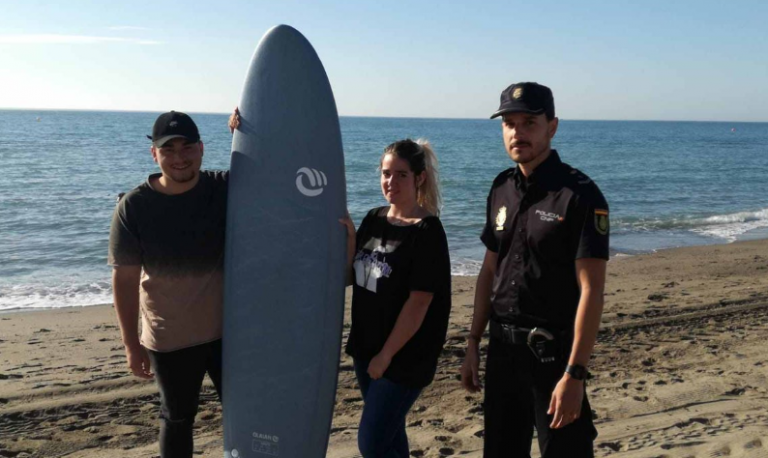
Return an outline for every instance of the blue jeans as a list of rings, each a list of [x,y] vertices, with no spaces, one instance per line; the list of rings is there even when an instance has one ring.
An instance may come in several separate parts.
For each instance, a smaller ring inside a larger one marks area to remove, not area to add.
[[[354,359],[355,372],[363,395],[364,407],[358,433],[358,446],[363,458],[409,458],[409,449],[405,426],[406,415],[421,392],[421,388],[408,387],[383,378],[372,380],[367,372],[369,361]]]

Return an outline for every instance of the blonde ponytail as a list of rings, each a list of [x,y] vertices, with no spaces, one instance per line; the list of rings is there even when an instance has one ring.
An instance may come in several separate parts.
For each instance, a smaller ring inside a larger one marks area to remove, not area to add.
[[[439,183],[439,173],[437,157],[429,142],[424,139],[417,139],[416,142],[422,149],[424,153],[425,168],[424,169],[425,179],[421,186],[417,189],[417,201],[419,205],[434,215],[439,216],[442,206],[442,201]]]

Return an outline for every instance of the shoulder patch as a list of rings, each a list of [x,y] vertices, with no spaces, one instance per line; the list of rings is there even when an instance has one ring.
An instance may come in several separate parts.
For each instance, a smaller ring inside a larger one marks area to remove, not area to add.
[[[609,228],[609,213],[607,209],[595,209],[594,214],[595,228],[598,233],[602,235],[607,235]]]

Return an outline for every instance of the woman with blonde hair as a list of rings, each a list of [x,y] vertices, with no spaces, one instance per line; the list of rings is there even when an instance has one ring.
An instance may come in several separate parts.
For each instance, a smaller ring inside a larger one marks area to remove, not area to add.
[[[451,306],[450,287],[450,262],[446,235],[438,217],[441,203],[436,157],[427,141],[406,139],[393,143],[386,148],[380,160],[380,182],[382,192],[389,205],[372,209],[363,220],[356,233],[351,218],[344,219],[348,233],[348,283],[353,285],[352,326],[345,351],[353,357],[356,375],[363,395],[364,406],[358,434],[358,445],[364,458],[408,458],[409,450],[405,426],[406,415],[422,390],[432,382],[445,339]]]

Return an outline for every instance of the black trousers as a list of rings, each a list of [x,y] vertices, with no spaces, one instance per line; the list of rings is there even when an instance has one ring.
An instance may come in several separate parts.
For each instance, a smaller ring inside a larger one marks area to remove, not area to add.
[[[162,458],[191,458],[193,454],[193,425],[198,409],[200,392],[205,374],[208,373],[220,398],[221,392],[222,344],[220,340],[170,352],[161,352],[149,351],[149,355],[161,397],[160,453]]]
[[[484,411],[485,415],[484,458],[530,458],[530,453],[534,427],[536,428],[542,458],[590,458],[594,456],[593,445],[597,432],[593,425],[590,406],[585,393],[580,419],[560,429],[550,429],[553,415],[547,415],[552,392],[563,375],[567,360],[564,354],[556,362],[540,363],[527,345],[513,345],[505,343],[498,338],[490,337],[486,370]]]

